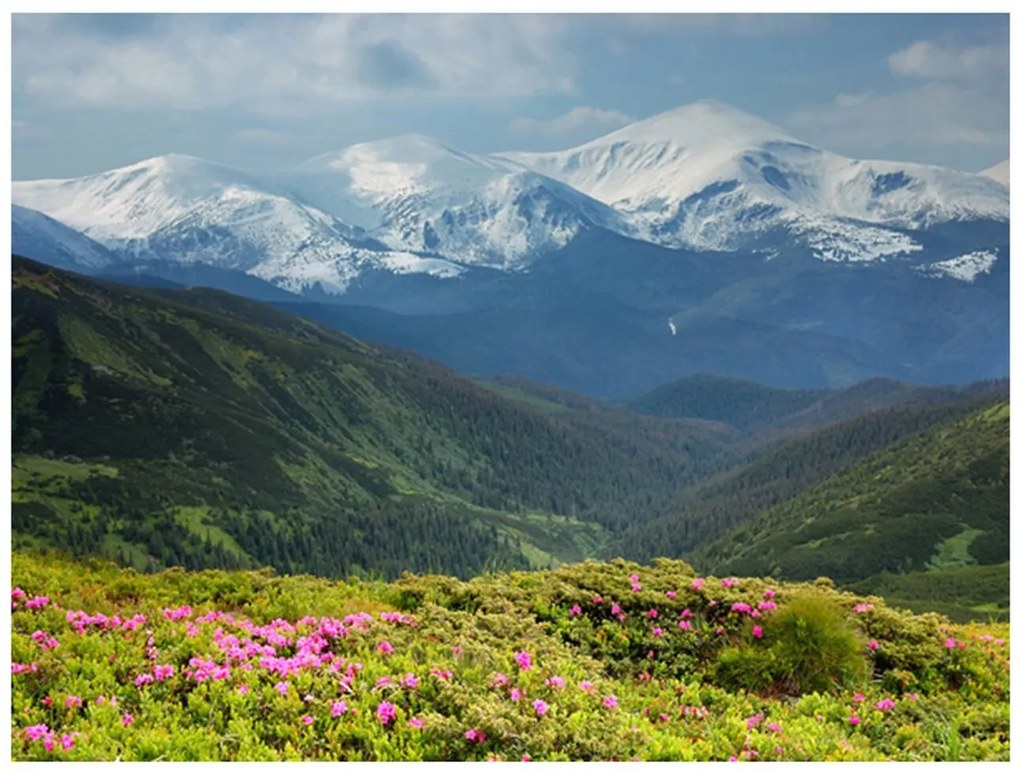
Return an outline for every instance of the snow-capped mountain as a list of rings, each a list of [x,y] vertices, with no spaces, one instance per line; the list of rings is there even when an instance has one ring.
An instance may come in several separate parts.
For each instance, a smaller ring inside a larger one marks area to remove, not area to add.
[[[396,259],[409,271],[421,265],[413,255],[389,255],[358,247],[351,242],[357,231],[329,214],[305,204],[244,172],[189,156],[167,155],[99,174],[68,180],[45,180],[13,183],[13,198],[18,203],[38,209],[99,242],[123,258],[196,262],[247,272],[295,292],[318,284],[325,291],[341,292],[364,268]]]
[[[100,244],[77,231],[38,211],[13,204],[12,209],[12,252],[21,255],[30,255],[39,260],[56,266],[77,270],[95,270],[111,264],[116,260],[116,256]]]
[[[428,137],[409,135],[351,146],[273,175],[255,175],[189,156],[169,155],[77,179],[14,182],[13,202],[39,211],[101,243],[121,258],[199,262],[247,272],[295,292],[315,287],[340,294],[365,271],[426,274],[440,278],[459,277],[472,266],[518,271],[563,250],[583,233],[608,231],[673,249],[762,252],[769,256],[795,250],[834,262],[865,262],[906,255],[921,265],[992,247],[994,243],[962,243],[954,254],[928,253],[927,230],[946,223],[1008,220],[1008,188],[988,177],[915,164],[854,160],[809,145],[760,118],[716,102],[699,102],[638,122],[581,146],[556,153],[464,154]]]
[[[998,184],[981,176],[917,164],[855,160],[808,145],[778,127],[738,109],[715,102],[698,102],[630,125],[575,148],[551,153],[503,153],[497,157],[560,180],[628,215],[641,238],[668,246],[725,250],[752,248],[777,230],[783,230],[821,259],[860,261],[921,250],[921,245],[906,232],[956,220],[1008,220],[1008,193]]]
[[[980,175],[991,179],[1009,188],[1009,158],[995,165],[980,172]]]
[[[538,255],[564,246],[585,226],[627,231],[627,223],[616,211],[561,183],[493,157],[461,153],[429,137],[412,134],[353,146],[309,160],[278,180],[305,201],[359,228],[389,248],[444,255],[460,262],[507,269],[524,266]]]

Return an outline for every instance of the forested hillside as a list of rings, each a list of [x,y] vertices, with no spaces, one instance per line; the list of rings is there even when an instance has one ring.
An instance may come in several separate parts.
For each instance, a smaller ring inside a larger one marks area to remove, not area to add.
[[[471,574],[490,567],[535,565],[594,554],[611,531],[670,510],[680,490],[710,469],[729,434],[703,422],[655,421],[619,412],[612,422],[592,422],[580,411],[551,411],[500,395],[429,361],[368,345],[252,301],[209,290],[167,291],[132,289],[87,279],[16,258],[13,271],[13,525],[16,539],[71,547],[77,554],[104,553],[134,565],[257,566],[339,575],[363,569],[393,574],[405,568]]]
[[[826,575],[842,583],[856,582],[883,573],[935,572],[973,565],[996,565],[1009,561],[1009,404],[1003,400],[899,442],[726,532],[722,537],[691,552],[691,560],[706,569],[746,574],[771,575],[794,579]],[[903,579],[893,592],[923,598],[924,593]],[[886,577],[876,585],[895,583],[897,579]],[[1002,597],[1001,588],[990,594]]]

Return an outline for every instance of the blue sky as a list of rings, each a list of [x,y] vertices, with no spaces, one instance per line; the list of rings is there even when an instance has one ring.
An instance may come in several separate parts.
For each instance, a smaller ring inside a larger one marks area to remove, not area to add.
[[[593,15],[292,15],[14,15],[12,19],[12,172],[15,179],[82,175],[168,152],[187,153],[254,170],[277,169],[352,143],[408,132],[430,134],[461,150],[560,149],[585,141],[632,121],[705,97],[724,101],[770,120],[810,143],[851,156],[916,161],[978,171],[1008,157],[1008,16],[998,15]]]

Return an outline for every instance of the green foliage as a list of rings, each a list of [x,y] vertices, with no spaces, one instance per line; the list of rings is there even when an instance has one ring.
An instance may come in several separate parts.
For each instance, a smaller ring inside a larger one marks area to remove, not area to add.
[[[814,692],[830,692],[859,685],[867,678],[869,669],[863,640],[859,631],[849,622],[841,608],[833,602],[818,596],[807,595],[794,599],[766,618],[761,625],[762,639],[748,638],[743,645],[723,651],[719,659],[719,676],[722,683],[757,691],[770,691],[795,695]]]
[[[769,509],[691,554],[691,560],[710,569],[748,574],[767,573],[800,580],[821,574],[849,584],[880,573],[904,573],[943,567],[938,558],[982,539],[982,549],[967,548],[968,559],[990,564],[1008,561],[1009,503],[1009,403],[997,402],[898,442],[778,506]],[[957,537],[966,532],[966,541]]]
[[[23,590],[12,613],[12,660],[29,668],[12,676],[12,756],[14,760],[168,761],[393,760],[727,760],[1005,760],[1009,754],[1008,628],[1003,625],[955,627],[936,617],[919,617],[886,608],[879,599],[854,597],[823,586],[709,578],[700,581],[685,563],[664,560],[651,567],[624,562],[571,564],[552,571],[491,574],[465,582],[445,576],[407,576],[392,584],[371,580],[336,581],[270,573],[171,570],[147,575],[107,563],[13,553],[13,585]],[[859,629],[858,653],[865,639],[881,639],[874,657],[875,678],[853,693],[836,690],[794,698],[727,688],[718,674],[737,649],[759,651],[741,659],[745,671],[774,668],[785,653],[779,641],[813,644],[833,637],[810,626],[822,622]],[[732,604],[751,604],[768,591],[779,608],[762,611],[763,639],[749,637],[747,615]],[[782,631],[787,618],[807,619],[812,633]],[[245,645],[266,644],[273,636],[273,654],[240,655]],[[265,661],[304,662],[288,674],[270,671]],[[384,701],[392,704],[396,720],[383,724],[376,713]],[[173,674],[146,684],[136,678],[172,666]],[[41,724],[52,738],[52,750],[27,730]],[[80,632],[69,621],[79,610],[92,619]],[[48,596],[48,605],[29,607],[34,595]],[[523,669],[516,655],[528,651],[531,667]],[[195,672],[221,667],[216,675],[197,679]],[[417,684],[401,684],[410,672]]]

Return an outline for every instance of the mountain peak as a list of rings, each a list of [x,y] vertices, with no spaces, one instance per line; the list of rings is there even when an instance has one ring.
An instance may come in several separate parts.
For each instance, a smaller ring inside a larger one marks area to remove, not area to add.
[[[980,175],[991,179],[1009,188],[1009,158],[978,173]]]
[[[770,141],[794,142],[798,141],[783,129],[757,116],[726,103],[714,100],[702,100],[666,111],[625,126],[611,133],[587,143],[581,147],[603,146],[623,141],[642,144],[663,143],[700,149],[720,145],[742,145],[741,149],[755,147]]]

